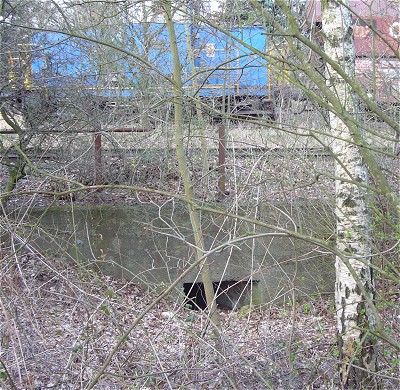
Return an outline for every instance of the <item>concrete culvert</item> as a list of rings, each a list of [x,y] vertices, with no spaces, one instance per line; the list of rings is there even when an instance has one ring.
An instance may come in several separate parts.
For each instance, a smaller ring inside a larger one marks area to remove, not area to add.
[[[251,302],[252,291],[257,290],[258,281],[245,281],[227,280],[229,281],[213,282],[217,305],[219,308],[231,310],[239,308],[245,305],[249,305]],[[193,283],[183,283],[183,289],[185,296],[185,306],[195,310],[203,310],[207,308],[206,297],[203,282],[197,282]]]

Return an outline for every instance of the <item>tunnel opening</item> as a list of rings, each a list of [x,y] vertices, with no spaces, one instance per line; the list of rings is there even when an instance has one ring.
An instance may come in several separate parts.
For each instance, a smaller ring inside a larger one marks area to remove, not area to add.
[[[258,284],[259,281],[251,280],[225,280],[227,281],[213,282],[214,291],[216,298],[217,307],[223,309],[231,310],[239,308],[245,305],[250,305],[252,298],[252,292]],[[207,308],[206,296],[204,286],[202,282],[197,282],[193,283],[183,283],[183,291],[185,295],[184,305],[189,308],[195,310],[203,310]]]

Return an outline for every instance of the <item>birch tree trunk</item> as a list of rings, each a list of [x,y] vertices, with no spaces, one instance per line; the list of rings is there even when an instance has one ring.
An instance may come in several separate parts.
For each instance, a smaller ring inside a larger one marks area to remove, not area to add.
[[[355,137],[346,124],[332,111],[330,117],[331,132],[334,139],[333,151],[336,158],[336,205],[335,210],[337,222],[337,247],[344,255],[336,258],[336,300],[338,336],[340,355],[340,377],[343,388],[361,388],[365,386],[377,386],[374,382],[374,373],[376,369],[375,343],[372,331],[375,325],[375,320],[363,294],[362,289],[373,300],[374,289],[370,264],[370,220],[367,201],[367,191],[360,186],[368,183],[368,172]],[[348,5],[348,1],[325,0],[321,2],[323,7],[323,31],[325,42],[325,51],[329,57],[341,66],[349,76],[355,77],[355,51],[354,47],[351,11],[344,4]],[[357,103],[355,95],[344,81],[328,64],[326,70],[326,81],[329,87],[336,95],[341,104],[342,109],[356,116]]]

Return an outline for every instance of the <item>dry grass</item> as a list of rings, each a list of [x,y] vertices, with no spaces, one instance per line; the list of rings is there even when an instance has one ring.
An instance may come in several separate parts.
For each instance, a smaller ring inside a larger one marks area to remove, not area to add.
[[[263,389],[337,388],[335,369],[337,358],[333,304],[329,299],[303,302],[279,307],[267,306],[251,310],[222,311],[222,344],[217,344],[206,313],[185,309],[176,302],[161,300],[132,331],[118,350],[95,388],[108,389]],[[156,297],[128,282],[115,280],[83,269],[71,263],[60,263],[33,252],[14,254],[3,251],[1,275],[1,358],[0,383],[2,388],[27,389],[84,389],[100,369],[116,343],[136,318]],[[389,377],[396,374],[392,359],[386,359],[383,373]],[[395,388],[395,383],[386,379],[387,388]]]

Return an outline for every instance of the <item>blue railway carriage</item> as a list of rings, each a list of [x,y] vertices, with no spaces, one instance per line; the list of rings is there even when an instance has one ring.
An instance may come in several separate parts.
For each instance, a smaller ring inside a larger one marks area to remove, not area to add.
[[[49,100],[62,105],[65,98],[69,97],[82,98],[101,107],[130,107],[132,113],[143,107],[141,100],[147,100],[148,106],[155,106],[162,100],[171,97],[171,83],[168,79],[172,76],[173,68],[172,57],[169,47],[168,33],[164,24],[154,23],[129,25],[117,34],[98,36],[95,31],[86,33],[89,40],[81,37],[72,37],[65,34],[52,32],[41,32],[33,36],[32,41],[33,52],[32,56],[31,89],[42,94],[44,90]],[[180,31],[179,36],[179,43],[181,55],[186,59],[183,31],[183,26],[178,26]]]
[[[274,109],[268,75],[268,65],[262,54],[267,52],[267,42],[264,28],[260,26],[254,26],[235,28],[224,33],[207,26],[192,29],[195,54],[195,63],[197,75],[198,95],[204,100],[208,99],[217,110],[230,113],[237,117],[264,116],[274,117]]]
[[[45,90],[50,99],[57,101],[67,94],[82,97],[104,107],[121,105],[130,107],[132,113],[143,108],[143,100],[150,107],[160,106],[160,101],[169,101],[172,94],[171,78],[173,73],[173,64],[168,33],[164,23],[142,23],[127,26],[121,32],[110,37],[97,37],[95,32],[88,34],[89,40],[69,36],[59,33],[40,32],[32,38],[32,77],[31,88],[35,90]],[[266,36],[262,27],[255,26],[236,28],[224,33],[208,26],[186,26],[181,23],[176,23],[175,28],[183,76],[185,81],[183,93],[189,98],[199,98],[212,106],[214,117],[229,113],[239,117],[267,115],[273,117],[273,106],[270,94],[267,63],[261,56],[267,49]],[[101,41],[109,44],[102,46]]]
[[[50,32],[41,32],[34,35],[31,39],[31,68],[30,87],[27,91],[30,103],[37,108],[50,114],[73,104],[78,106],[84,104],[96,106],[101,102],[101,94],[97,92],[98,88],[98,75],[95,69],[92,57],[92,46],[80,39],[71,37],[65,34]]]

